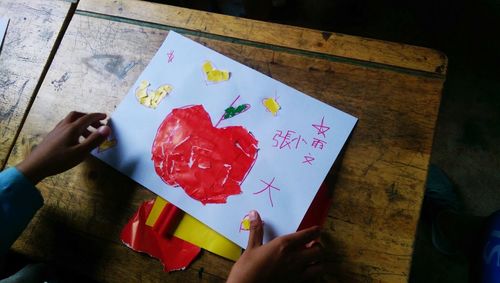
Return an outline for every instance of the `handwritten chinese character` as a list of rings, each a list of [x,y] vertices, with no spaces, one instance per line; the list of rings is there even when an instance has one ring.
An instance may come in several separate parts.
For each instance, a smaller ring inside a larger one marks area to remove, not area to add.
[[[325,139],[326,137],[325,133],[331,128],[327,126],[324,123],[324,116],[321,121],[321,124],[312,124],[312,126],[318,130],[317,135],[322,135]]]
[[[312,165],[312,161],[313,161],[316,159],[312,156],[311,156],[310,152],[309,155],[305,155],[304,157],[304,161],[301,163],[305,163],[311,165]]]
[[[284,135],[283,136],[283,131],[279,130],[277,130],[276,133],[273,138],[273,141],[275,141],[275,145],[274,143],[273,147],[278,147],[279,145],[279,149],[283,149],[283,148],[287,147],[290,149],[291,149],[291,145],[292,140],[291,138],[294,133],[295,135],[295,131],[287,130],[286,134]]]
[[[320,149],[322,150],[324,146],[327,142],[317,138],[314,138],[312,143],[311,144],[312,147],[315,148]]]
[[[271,189],[276,189],[274,190],[280,191],[280,189],[275,186],[273,186],[273,183],[275,179],[275,177],[273,177],[271,181],[269,183],[265,182],[267,181],[259,180],[267,186],[263,189],[257,192],[252,193],[255,195],[256,195],[261,193],[267,190],[268,190],[268,194],[271,206],[272,208],[273,206],[272,196],[271,193]]]
[[[172,49],[171,51],[167,53],[168,59],[168,63],[171,63],[173,61],[174,57],[174,52]]]
[[[304,138],[303,139],[301,135],[299,135],[298,138],[296,138],[292,139],[292,142],[295,142],[296,141],[295,145],[295,149],[298,149],[299,146],[301,141],[306,144],[307,144],[306,140]]]

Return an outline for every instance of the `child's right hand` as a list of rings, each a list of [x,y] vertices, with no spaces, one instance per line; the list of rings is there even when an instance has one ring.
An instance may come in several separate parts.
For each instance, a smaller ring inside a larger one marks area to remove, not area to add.
[[[307,282],[322,275],[324,266],[323,260],[324,254],[322,246],[314,241],[319,237],[320,233],[319,227],[313,227],[287,235],[276,238],[264,245],[262,244],[263,238],[263,223],[259,215],[256,211],[251,211],[249,217],[251,222],[249,239],[247,248],[240,258],[234,265],[228,277],[228,283],[278,282]]]
[[[110,128],[101,122],[106,118],[106,114],[100,113],[94,113],[88,114],[73,111],[66,116],[66,118],[59,122],[55,127],[33,151],[29,155],[26,159],[16,166],[23,174],[35,184],[42,180],[43,178],[63,172],[70,169],[78,164],[88,155],[90,151],[98,146],[108,137],[111,132]],[[96,131],[88,131],[89,126]],[[83,136],[84,140],[79,142],[80,136]]]

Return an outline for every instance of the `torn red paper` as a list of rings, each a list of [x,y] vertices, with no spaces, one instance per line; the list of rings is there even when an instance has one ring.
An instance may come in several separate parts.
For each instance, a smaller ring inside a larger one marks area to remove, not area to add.
[[[196,105],[175,109],[167,116],[158,129],[152,148],[152,157],[156,172],[167,184],[174,186],[180,186],[188,195],[204,204],[211,203],[225,203],[228,196],[242,193],[240,186],[251,169],[257,157],[257,147],[258,141],[244,128],[240,126],[232,126],[221,128],[214,128],[209,115],[201,105]]]
[[[123,229],[121,233],[121,239],[124,244],[135,251],[142,252],[159,259],[164,266],[164,271],[168,272],[172,271],[185,269],[196,257],[199,253],[201,249],[194,245],[173,236],[169,237],[161,236],[150,227],[145,224],[147,218],[155,201],[151,200],[143,203],[133,217],[129,221]]]

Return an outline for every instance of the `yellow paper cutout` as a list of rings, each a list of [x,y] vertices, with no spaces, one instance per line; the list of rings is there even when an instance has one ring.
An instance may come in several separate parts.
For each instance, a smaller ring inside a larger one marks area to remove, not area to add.
[[[203,70],[207,77],[208,81],[216,83],[229,80],[230,74],[228,71],[215,69],[210,61],[205,61],[205,62],[202,67]]]
[[[271,112],[273,116],[276,116],[281,107],[275,98],[267,98],[262,101],[263,104],[269,112]]]
[[[245,216],[241,222],[240,226],[240,230],[245,231],[249,231],[250,229],[250,220],[248,215],[245,215]]]
[[[99,145],[98,148],[98,152],[102,152],[111,148],[115,146],[117,142],[116,139],[111,139],[113,140],[106,140]]]
[[[165,206],[166,206],[167,202],[167,201],[160,197],[157,197],[149,214],[145,224],[151,227],[153,227],[155,223],[162,211]]]
[[[139,103],[147,107],[155,109],[159,104],[163,98],[167,95],[173,90],[172,86],[167,84],[159,87],[154,91],[150,91],[148,94],[148,88],[151,84],[149,82],[144,80],[140,84],[135,93]]]
[[[187,213],[184,213],[178,225],[173,234],[175,236],[211,252],[231,260],[235,261],[241,256],[241,248],[237,245],[213,230]],[[153,227],[161,212],[168,202],[160,197],[157,197],[150,213],[146,221],[146,225]]]

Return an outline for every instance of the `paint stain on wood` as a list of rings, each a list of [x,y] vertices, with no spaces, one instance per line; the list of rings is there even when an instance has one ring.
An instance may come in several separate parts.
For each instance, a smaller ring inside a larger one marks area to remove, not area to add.
[[[50,83],[54,86],[54,90],[58,92],[59,91],[61,91],[64,84],[70,77],[69,73],[67,72],[65,72],[61,77],[61,78],[57,80],[54,80]]]
[[[135,67],[138,63],[134,61],[126,62],[122,55],[99,54],[98,54],[82,59],[82,62],[87,66],[93,70],[101,74],[106,73],[114,75],[120,79],[124,79],[129,71]]]

